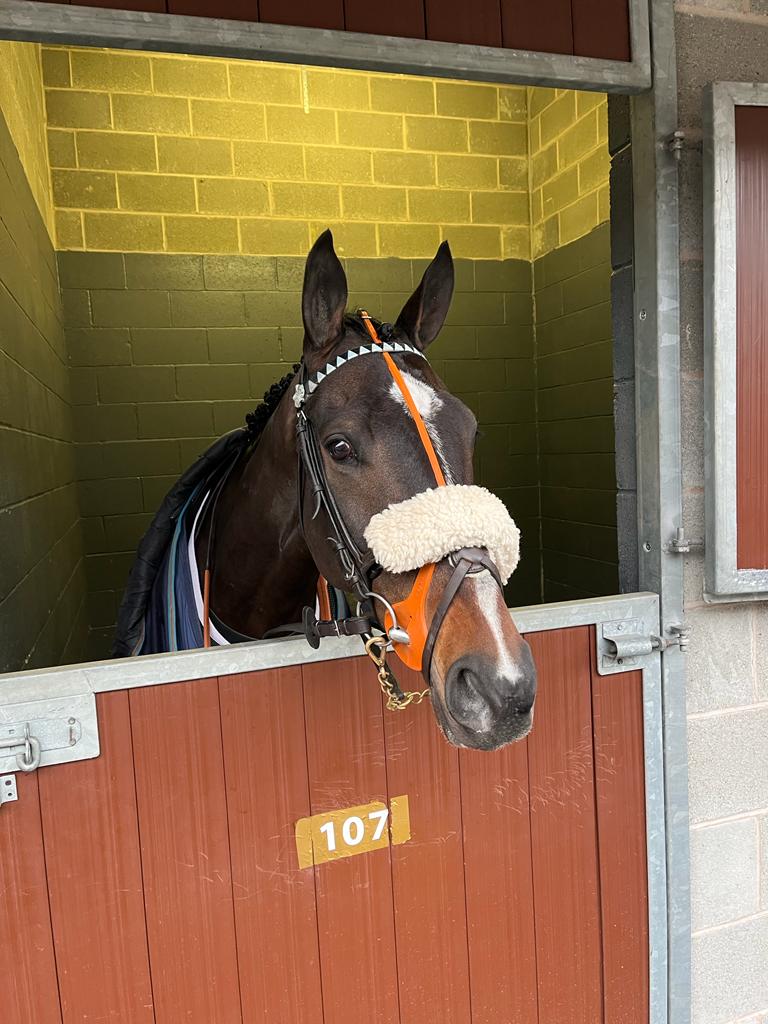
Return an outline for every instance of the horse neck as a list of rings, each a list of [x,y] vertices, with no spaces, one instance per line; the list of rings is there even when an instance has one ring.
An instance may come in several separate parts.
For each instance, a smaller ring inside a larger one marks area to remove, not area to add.
[[[221,494],[216,517],[211,588],[211,606],[218,617],[227,625],[248,636],[260,637],[268,630],[300,619],[303,606],[314,603],[317,572],[301,532],[298,513],[297,459],[292,411],[283,401],[267,423],[256,447],[241,469],[232,475]]]

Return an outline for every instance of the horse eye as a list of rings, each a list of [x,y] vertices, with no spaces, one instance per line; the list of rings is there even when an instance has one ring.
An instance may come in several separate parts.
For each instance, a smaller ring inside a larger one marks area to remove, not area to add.
[[[352,447],[348,441],[342,438],[338,438],[329,442],[327,446],[329,453],[334,460],[340,462],[351,458],[354,453]]]

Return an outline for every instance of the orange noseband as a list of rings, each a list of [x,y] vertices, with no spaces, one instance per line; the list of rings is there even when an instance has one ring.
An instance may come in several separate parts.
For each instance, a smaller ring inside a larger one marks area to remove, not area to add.
[[[426,604],[436,564],[428,563],[419,569],[411,591],[405,599],[393,605],[398,624],[409,633],[410,643],[404,644],[393,641],[393,649],[403,663],[408,667],[417,671],[422,671],[423,657],[429,631],[429,624],[426,613]],[[430,463],[437,486],[446,486],[445,478],[427,428],[410,391],[399,369],[389,353],[384,352],[383,356],[390,373],[399,389],[416,425],[421,441]],[[361,309],[360,315],[372,339],[380,345],[381,341],[368,313]],[[395,624],[386,612],[384,625],[386,632]]]

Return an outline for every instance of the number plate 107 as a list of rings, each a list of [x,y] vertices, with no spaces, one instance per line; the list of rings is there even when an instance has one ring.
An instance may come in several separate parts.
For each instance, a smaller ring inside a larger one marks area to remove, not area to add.
[[[294,826],[299,867],[304,868],[330,861],[403,843],[410,839],[410,827],[408,801],[407,795],[391,798],[389,807],[379,801],[299,819]]]

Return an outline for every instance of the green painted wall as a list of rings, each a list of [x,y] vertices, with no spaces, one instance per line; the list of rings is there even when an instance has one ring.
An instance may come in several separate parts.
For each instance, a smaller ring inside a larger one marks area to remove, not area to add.
[[[150,255],[70,252],[58,254],[71,367],[81,511],[83,519],[94,657],[106,653],[121,593],[137,542],[175,477],[216,437],[241,423],[263,393],[299,357],[301,345],[300,291],[305,259],[296,257]],[[534,388],[531,264],[527,261],[457,260],[457,289],[447,325],[429,353],[439,375],[476,411],[483,433],[477,451],[477,478],[501,495],[524,532],[523,561],[510,586],[510,600],[519,604],[539,599],[538,500]],[[386,320],[395,317],[420,278],[427,260],[346,259],[351,308],[361,305]]]
[[[613,352],[610,295],[610,226],[605,223],[586,236],[554,250],[534,262],[537,411],[541,491],[542,597],[547,602],[619,592],[616,517],[616,492],[613,402]]]
[[[84,653],[87,624],[82,547],[72,445],[72,423],[66,354],[55,257],[51,242],[4,118],[0,115],[0,672],[79,660]]]

